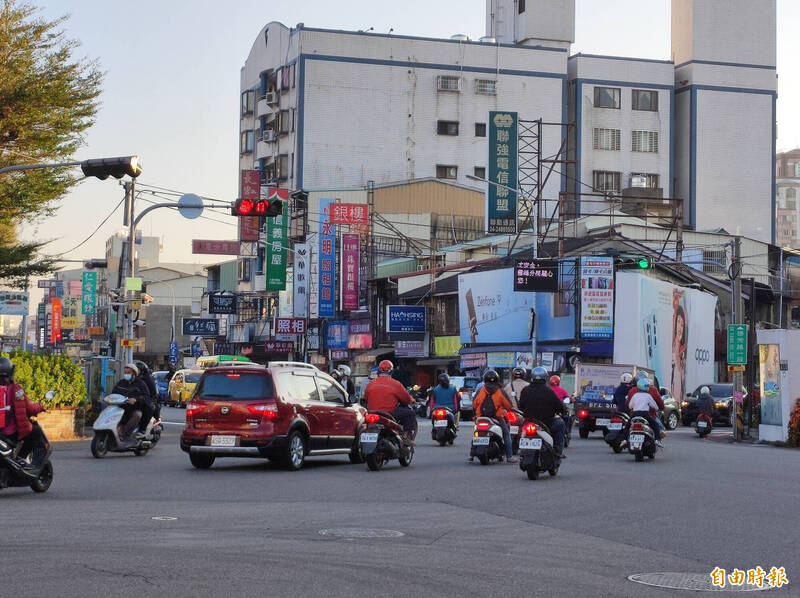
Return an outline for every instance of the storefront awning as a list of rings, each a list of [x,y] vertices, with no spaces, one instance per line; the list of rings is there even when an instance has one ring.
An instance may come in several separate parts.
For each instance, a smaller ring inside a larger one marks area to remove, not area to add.
[[[447,365],[451,363],[460,361],[460,356],[452,356],[450,357],[444,357],[424,359],[417,359],[416,364],[418,366],[442,366]]]
[[[367,358],[373,358],[394,352],[394,347],[381,347],[357,352],[353,352],[353,358],[359,361],[362,361]]]
[[[461,348],[460,355],[479,353],[510,352],[531,352],[531,343],[519,343],[504,345],[487,345]],[[556,352],[571,352],[575,350],[576,344],[562,341],[560,342],[543,341],[537,343],[537,352],[545,351]]]

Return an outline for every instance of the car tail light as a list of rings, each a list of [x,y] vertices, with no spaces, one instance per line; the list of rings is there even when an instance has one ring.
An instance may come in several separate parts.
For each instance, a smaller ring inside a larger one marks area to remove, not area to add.
[[[197,414],[205,409],[205,404],[194,402],[190,402],[186,407],[186,417],[190,418]]]
[[[231,373],[226,375],[227,378],[236,379],[237,379],[242,375],[240,374]]]
[[[435,409],[433,414],[435,419],[445,419],[446,417],[446,410],[444,409]]]
[[[276,419],[279,415],[278,407],[276,403],[266,403],[264,404],[256,404],[248,406],[248,410],[251,414],[265,417],[268,419]]]
[[[612,424],[613,423],[623,423],[623,422],[622,418],[616,417],[615,417],[610,420]]]
[[[537,431],[537,427],[535,424],[531,423],[527,423],[524,427],[523,429],[526,436],[531,436],[535,435]]]
[[[505,416],[506,420],[509,424],[514,424],[518,423],[519,418],[517,414],[516,413],[512,411],[508,411]]]
[[[579,410],[578,414],[579,418],[584,418],[588,417],[589,413],[587,410]]]
[[[479,420],[475,425],[476,428],[482,430],[487,430],[490,428],[491,424],[489,421],[483,420]]]
[[[635,431],[642,431],[644,428],[642,423],[636,422],[631,425],[631,429]]]
[[[368,413],[365,417],[365,421],[372,424],[376,423],[380,420],[380,416],[377,414],[372,413]]]

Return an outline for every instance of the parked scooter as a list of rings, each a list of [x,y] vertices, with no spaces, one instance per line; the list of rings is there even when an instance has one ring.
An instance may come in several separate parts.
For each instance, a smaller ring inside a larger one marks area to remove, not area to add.
[[[713,423],[711,415],[706,412],[701,412],[698,416],[695,425],[695,430],[698,435],[698,437],[702,438],[710,434],[713,428]]]
[[[647,419],[640,416],[633,416],[630,422],[630,430],[628,436],[629,452],[634,455],[637,462],[642,462],[645,456],[651,459],[655,459],[656,449],[655,438],[654,433]]]
[[[562,460],[556,456],[553,444],[553,439],[549,429],[543,423],[534,420],[524,422],[520,442],[520,469],[526,472],[529,480],[537,480],[540,472],[549,472],[550,476],[556,476]]]
[[[491,460],[496,459],[501,463],[505,455],[505,447],[502,429],[497,421],[489,417],[481,416],[475,420],[475,427],[472,439],[470,457],[477,457],[482,465],[487,465]]]
[[[444,407],[436,407],[433,412],[431,436],[433,440],[438,442],[440,446],[444,446],[448,444],[452,445],[457,435],[457,429],[455,423],[455,417],[451,409]]]
[[[404,435],[402,426],[388,412],[367,412],[360,436],[360,449],[362,458],[370,471],[378,471],[391,460],[397,459],[402,467],[408,467],[411,463],[414,454],[413,437],[410,442]]]
[[[126,425],[131,432],[131,437],[123,440],[124,432],[120,424],[125,412],[122,406],[129,400],[121,394],[111,394],[101,399],[106,405],[93,425],[94,437],[91,444],[91,453],[97,459],[105,457],[108,452],[133,452],[137,456],[143,456],[158,443],[163,430],[161,420],[151,419],[148,424],[144,438],[136,438],[133,433],[141,417],[141,412],[138,410],[134,411]]]
[[[623,449],[627,446],[627,439],[628,427],[630,419],[627,414],[620,412],[611,418],[606,435],[604,436],[604,440],[609,444],[615,453],[621,453]]]
[[[0,435],[0,489],[11,487],[30,487],[34,492],[41,493],[48,491],[53,479],[53,468],[49,458],[52,452],[50,443],[45,436],[46,453],[39,468],[31,468],[29,461],[18,457],[23,445],[23,440],[15,441]],[[45,398],[51,400],[56,394],[51,390],[46,393]]]

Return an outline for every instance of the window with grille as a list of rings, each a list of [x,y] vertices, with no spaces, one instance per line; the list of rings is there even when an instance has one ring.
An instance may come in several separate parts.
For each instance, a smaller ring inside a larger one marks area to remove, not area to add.
[[[288,179],[289,171],[288,158],[288,154],[283,154],[278,156],[276,161],[277,167],[277,179],[280,181]]]
[[[496,87],[496,80],[475,79],[475,93],[480,94],[496,95],[497,92]]]
[[[653,111],[658,111],[658,95],[656,91],[644,90],[638,90],[634,89],[632,92],[632,110]]]
[[[243,92],[241,96],[241,115],[243,116],[248,114],[252,114],[254,110],[255,98],[255,90],[248,90],[250,91]]]
[[[638,131],[634,130],[632,133],[632,145],[631,150],[635,152],[658,153],[659,149],[659,133],[656,131]]]
[[[658,174],[646,173],[631,173],[630,187],[647,188],[659,188],[660,177]]]
[[[597,128],[593,128],[593,149],[600,150],[611,150],[620,151],[620,129]]]
[[[475,167],[474,168],[474,176],[481,179],[485,179],[486,177],[486,168],[477,166]]]
[[[457,179],[457,166],[453,165],[436,165],[436,177],[440,179]]]
[[[702,250],[703,260],[711,260],[724,265],[727,264],[727,255],[724,249],[718,250]],[[725,274],[727,270],[723,267],[720,267],[714,264],[704,263],[703,264],[702,271],[710,274]]]
[[[460,91],[460,76],[453,76],[441,75],[437,77],[437,89],[440,91]]]
[[[593,171],[593,187],[597,192],[614,191],[618,192],[620,189],[621,172],[605,171]]]
[[[287,109],[279,111],[279,133],[282,135],[289,133],[291,121],[290,116],[290,111]]]
[[[611,108],[620,109],[620,88],[598,87],[594,87],[594,106],[602,108]]]
[[[478,137],[486,137],[486,123],[475,123],[475,136]]]
[[[438,120],[437,123],[437,134],[441,135],[445,135],[456,136],[459,134],[459,123],[456,121],[448,121]]]

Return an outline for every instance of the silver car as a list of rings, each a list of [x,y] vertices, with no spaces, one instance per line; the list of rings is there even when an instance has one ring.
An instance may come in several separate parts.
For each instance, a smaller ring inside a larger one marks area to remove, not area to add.
[[[474,414],[473,405],[473,397],[474,391],[481,379],[477,377],[467,376],[450,376],[450,384],[454,386],[459,394],[459,403],[461,418],[465,420],[471,419]]]

